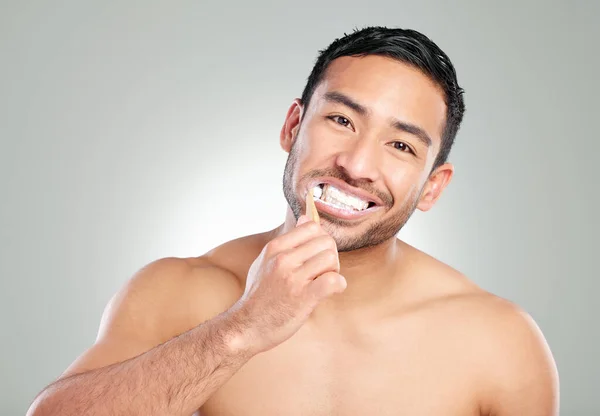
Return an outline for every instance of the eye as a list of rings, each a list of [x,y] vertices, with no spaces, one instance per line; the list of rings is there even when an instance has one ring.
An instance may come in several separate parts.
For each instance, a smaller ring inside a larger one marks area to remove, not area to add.
[[[403,142],[396,141],[392,143],[393,147],[401,151],[412,153],[414,154],[413,150],[405,143]]]
[[[345,127],[352,126],[351,122],[346,118],[342,116],[336,115],[332,116],[327,116],[327,118],[333,121],[337,124],[341,125]]]

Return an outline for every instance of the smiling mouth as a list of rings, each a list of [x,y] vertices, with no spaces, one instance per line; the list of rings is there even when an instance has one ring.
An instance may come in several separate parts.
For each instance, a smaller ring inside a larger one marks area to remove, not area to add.
[[[366,200],[350,194],[346,193],[330,184],[319,184],[313,188],[314,199],[336,208],[349,211],[362,212],[378,205],[373,201]]]

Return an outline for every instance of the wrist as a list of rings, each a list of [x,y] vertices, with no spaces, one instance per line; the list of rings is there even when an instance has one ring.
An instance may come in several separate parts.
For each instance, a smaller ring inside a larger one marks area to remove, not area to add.
[[[259,352],[257,342],[257,338],[251,328],[247,323],[242,310],[236,309],[228,310],[223,316],[221,338],[228,355],[239,358],[243,360],[248,360]]]

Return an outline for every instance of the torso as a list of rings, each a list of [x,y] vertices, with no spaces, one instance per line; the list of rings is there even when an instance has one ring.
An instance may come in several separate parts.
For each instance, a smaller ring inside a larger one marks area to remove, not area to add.
[[[450,322],[435,323],[435,314],[424,312],[410,313],[396,321],[383,324],[369,333],[343,337],[338,334],[324,334],[304,326],[294,337],[275,348],[253,358],[204,404],[201,414],[205,416],[222,415],[355,415],[479,415],[477,397],[477,370],[469,361],[470,352],[468,340],[461,340],[460,335],[464,328],[455,330],[453,337],[445,326]]]
[[[305,325],[291,338],[274,348],[253,357],[220,388],[214,393],[199,411],[200,416],[293,415],[414,415],[483,415],[479,394],[488,358],[476,351],[482,336],[480,329],[485,326],[485,313],[473,315],[482,303],[493,302],[492,296],[479,289],[457,272],[402,242],[412,252],[413,261],[422,262],[420,269],[426,272],[414,289],[416,295],[413,302],[399,301],[396,309],[367,328]],[[198,261],[202,263],[208,260],[239,275],[242,289],[245,274],[265,243],[264,236],[256,235],[225,244]]]

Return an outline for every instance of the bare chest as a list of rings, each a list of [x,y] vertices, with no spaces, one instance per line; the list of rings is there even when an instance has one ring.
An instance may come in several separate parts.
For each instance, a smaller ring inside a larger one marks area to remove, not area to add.
[[[302,330],[293,337],[276,348],[256,356],[243,367],[205,403],[201,411],[201,416],[298,415],[341,415],[398,415],[425,416],[478,415],[475,372],[468,355],[460,352],[460,346],[454,341],[444,344],[442,340],[424,331],[400,334],[392,333],[370,339],[362,337],[345,339],[316,338]]]

